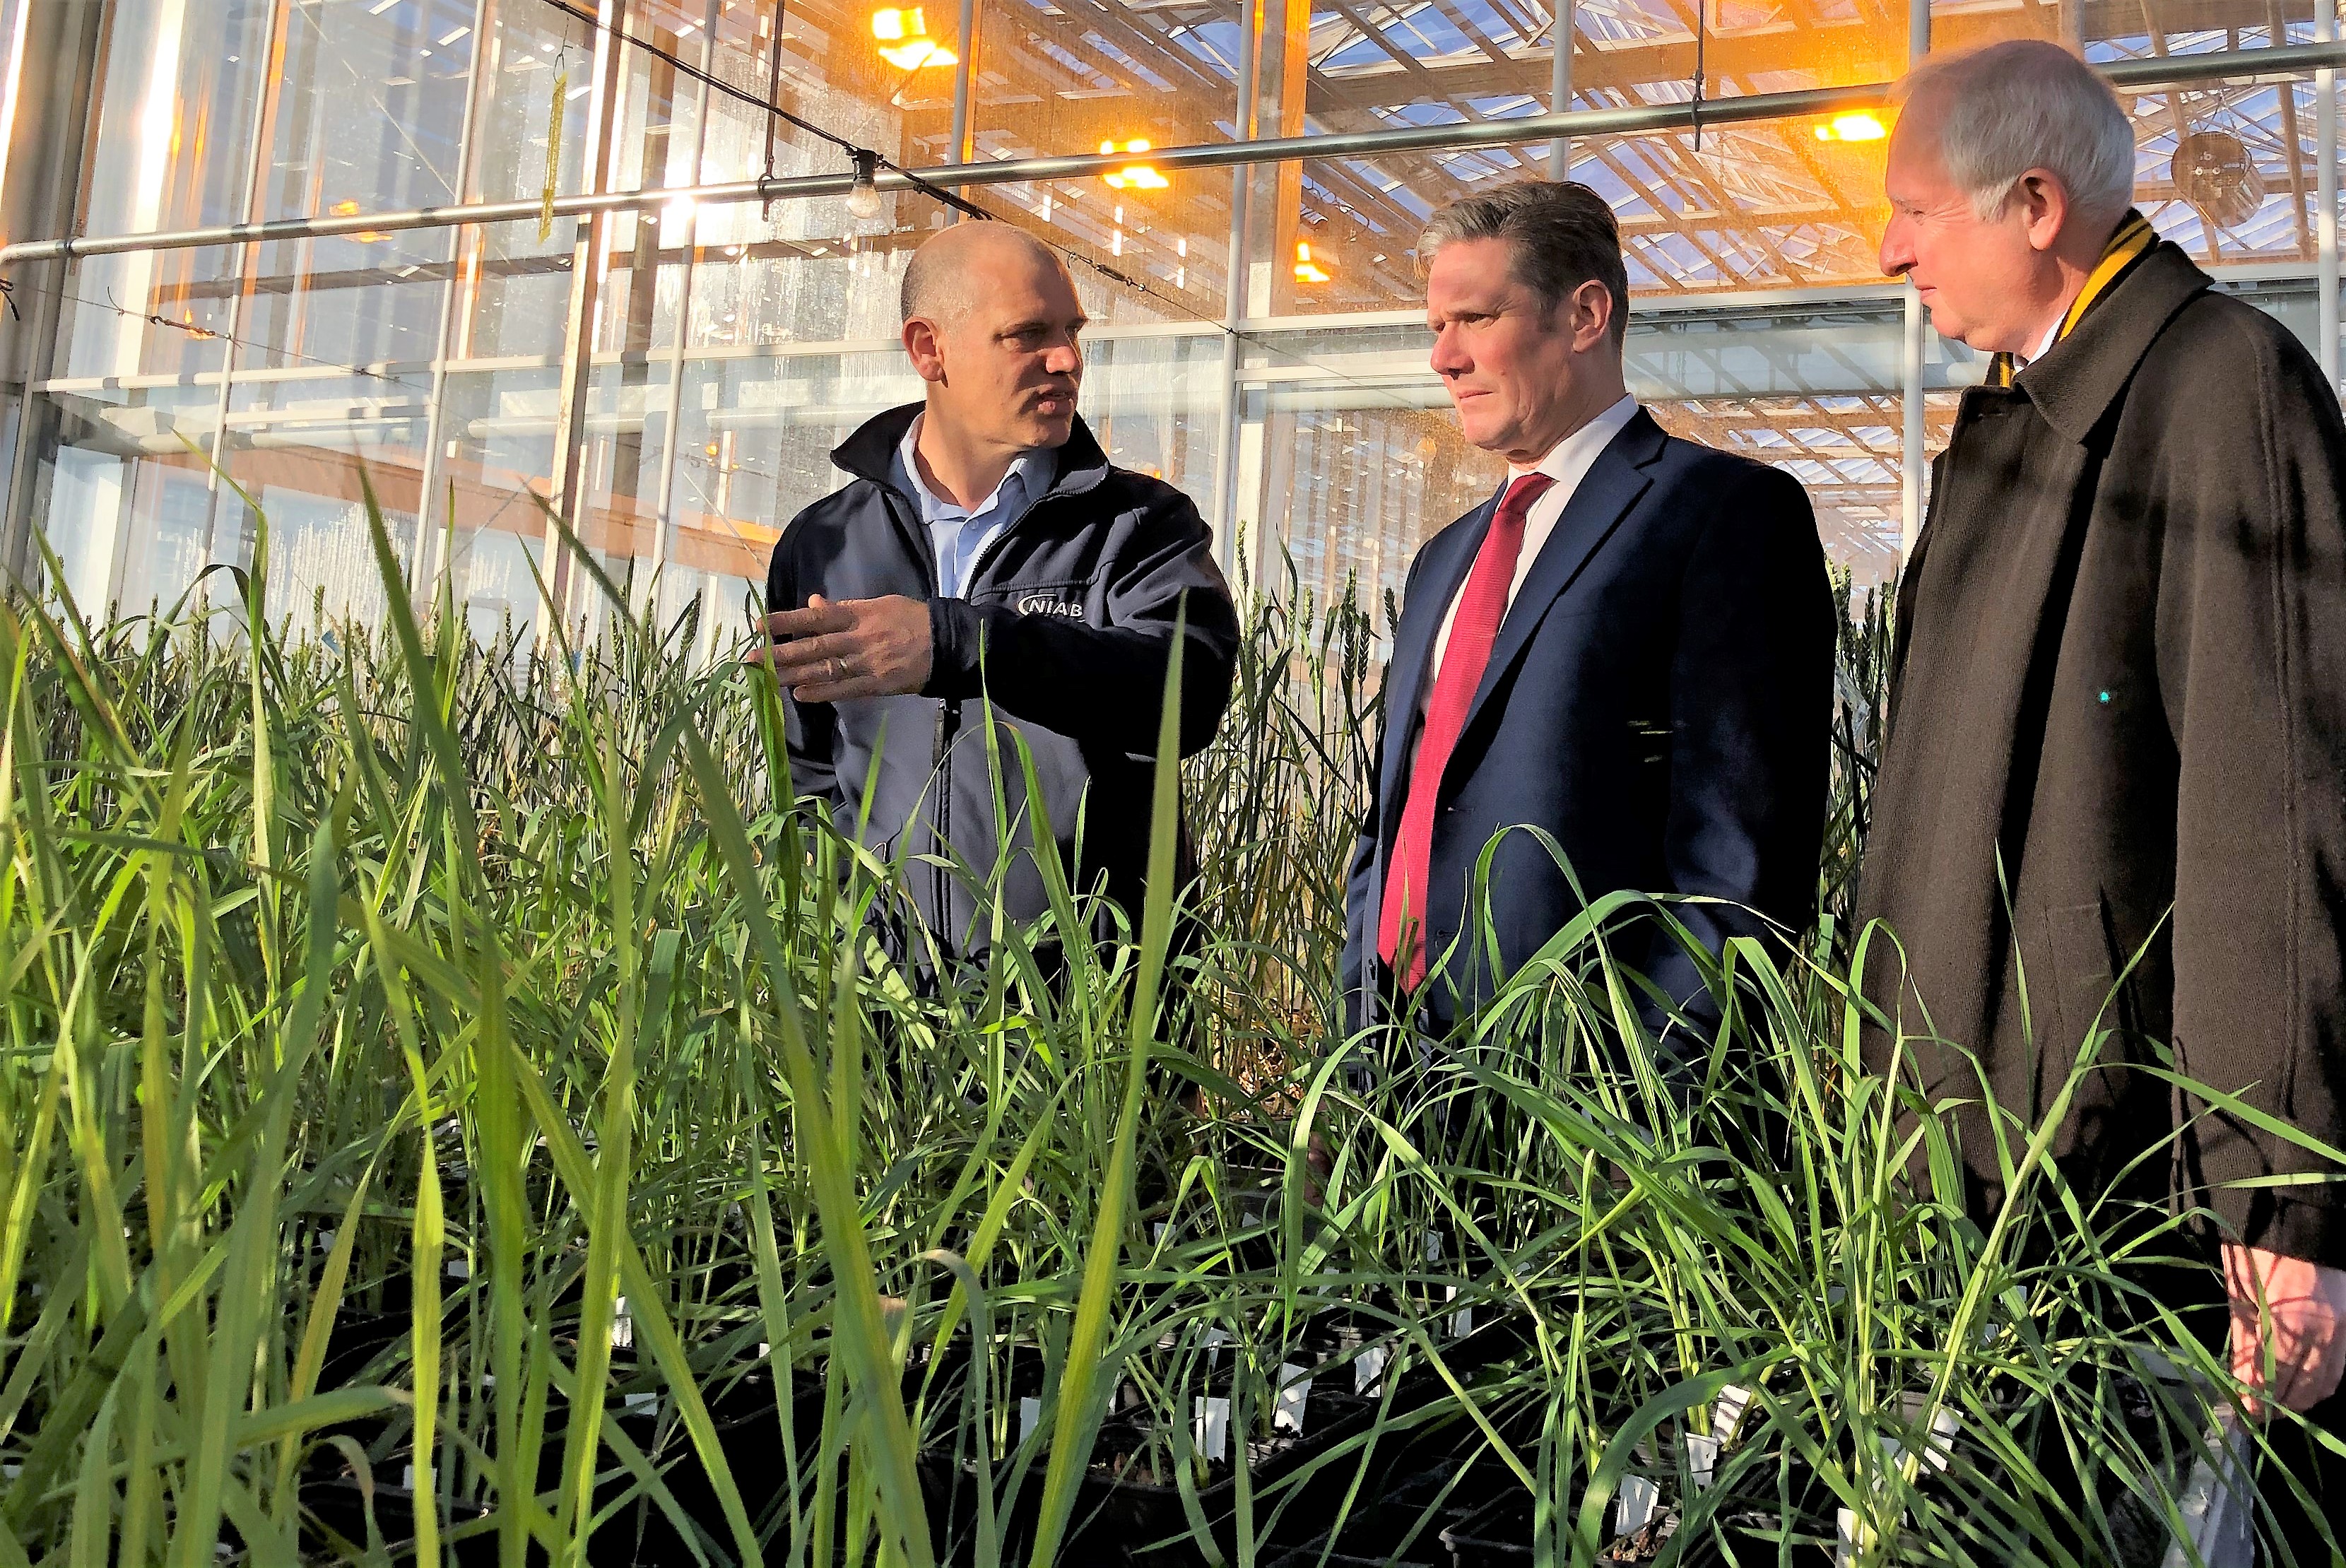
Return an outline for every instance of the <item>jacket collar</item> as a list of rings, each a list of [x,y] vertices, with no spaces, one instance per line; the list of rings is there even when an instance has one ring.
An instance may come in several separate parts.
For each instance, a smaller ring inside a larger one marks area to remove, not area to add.
[[[926,405],[915,402],[886,411],[866,422],[830,453],[834,464],[853,476],[890,487],[894,457],[913,423]],[[1103,483],[1109,470],[1110,463],[1079,414],[1074,419],[1069,440],[1056,451],[1056,475],[1047,496],[1086,492]]]
[[[2069,332],[2045,356],[2021,372],[2013,384],[2035,403],[2049,424],[2072,442],[2082,443],[2125,388],[2154,341],[2181,308],[2212,285],[2212,280],[2175,244],[2161,240],[2116,280]]]

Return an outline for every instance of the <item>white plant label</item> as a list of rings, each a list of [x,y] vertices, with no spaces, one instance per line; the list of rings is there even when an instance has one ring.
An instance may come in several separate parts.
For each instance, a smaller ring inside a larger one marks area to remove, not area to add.
[[[1209,1461],[1221,1461],[1227,1455],[1229,1410],[1229,1402],[1227,1398],[1201,1397],[1195,1401],[1195,1440],[1198,1449]]]
[[[614,1314],[610,1325],[610,1346],[615,1349],[633,1349],[632,1319],[628,1310],[627,1298],[623,1296],[616,1298]]]
[[[1838,1509],[1836,1515],[1837,1532],[1835,1549],[1835,1568],[1846,1568],[1858,1560],[1860,1544],[1857,1517],[1852,1509]]]
[[[1458,1308],[1449,1316],[1449,1333],[1452,1338],[1463,1339],[1472,1331],[1474,1309],[1470,1306]],[[1458,1286],[1445,1287],[1444,1300],[1454,1301],[1459,1292]]]
[[[1652,1519],[1659,1500],[1658,1486],[1652,1481],[1639,1476],[1623,1476],[1617,1496],[1617,1510],[1614,1533],[1616,1537],[1629,1534],[1645,1527]]]
[[[459,1257],[450,1259],[445,1265],[444,1272],[446,1278],[460,1280],[469,1280],[472,1275],[468,1260]]]
[[[1713,1405],[1711,1427],[1711,1437],[1722,1445],[1733,1441],[1753,1397],[1751,1390],[1739,1386],[1730,1385],[1722,1389]]]
[[[1018,1440],[1022,1444],[1028,1440],[1039,1423],[1041,1402],[1039,1397],[1021,1397],[1019,1400],[1019,1428]]]
[[[1355,1393],[1363,1395],[1378,1391],[1390,1352],[1385,1345],[1380,1343],[1364,1347],[1353,1361]]]
[[[2234,1427],[2229,1418],[2221,1417],[2207,1440],[2212,1454],[2204,1453],[2194,1463],[2180,1500],[2181,1529],[2171,1541],[2162,1568],[2187,1568],[2195,1562],[2208,1568],[2254,1568],[2256,1554],[2254,1532],[2255,1493],[2253,1478],[2254,1436]]]
[[[1300,1436],[1304,1431],[1306,1403],[1312,1380],[1304,1369],[1289,1363],[1282,1363],[1279,1370],[1279,1388],[1273,1415],[1273,1429],[1283,1427]]]
[[[1692,1485],[1698,1490],[1708,1490],[1714,1482],[1717,1461],[1722,1446],[1717,1438],[1690,1434],[1684,1440]]]
[[[624,1403],[625,1412],[631,1415],[653,1413],[656,1409],[657,1395],[649,1391],[626,1394]]]
[[[1924,1461],[1933,1471],[1944,1473],[1953,1459],[1953,1441],[1961,1430],[1961,1418],[1952,1410],[1943,1406],[1933,1418],[1923,1456]]]

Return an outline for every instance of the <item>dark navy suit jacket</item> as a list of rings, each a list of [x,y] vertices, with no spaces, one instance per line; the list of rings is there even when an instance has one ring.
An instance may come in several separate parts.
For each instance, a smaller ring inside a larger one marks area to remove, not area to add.
[[[1642,408],[1604,450],[1567,504],[1506,612],[1441,785],[1431,857],[1427,951],[1438,960],[1464,923],[1476,860],[1495,834],[1527,825],[1545,830],[1567,859],[1580,892],[1534,833],[1507,831],[1491,858],[1487,908],[1498,959],[1495,973],[1478,926],[1429,987],[1427,1005],[1443,1021],[1481,1001],[1594,899],[1613,891],[1715,895],[1798,931],[1813,917],[1828,779],[1835,614],[1811,508],[1800,484],[1781,471],[1668,435]],[[1389,671],[1370,808],[1352,863],[1343,970],[1347,1017],[1354,1026],[1382,1014],[1390,982],[1376,951],[1381,899],[1423,713],[1433,638],[1488,530],[1496,495],[1425,544],[1410,568]],[[1676,944],[1647,925],[1614,952],[1683,1003],[1701,990],[1697,969]],[[1745,911],[1696,903],[1674,911],[1712,948],[1764,925]]]

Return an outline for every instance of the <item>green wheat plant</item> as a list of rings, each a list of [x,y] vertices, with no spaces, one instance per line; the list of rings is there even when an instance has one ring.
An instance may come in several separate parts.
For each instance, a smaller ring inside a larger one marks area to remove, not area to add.
[[[380,626],[270,626],[265,566],[166,613],[94,625],[61,595],[0,605],[0,1564],[377,1563],[1312,1563],[1357,1555],[1433,1562],[1439,1533],[1476,1510],[1519,1508],[1531,1561],[1586,1564],[1616,1549],[1618,1499],[1650,1487],[1676,1522],[1654,1560],[1934,1562],[2116,1562],[2166,1543],[2225,1384],[2217,1359],[2133,1281],[2146,1259],[2187,1252],[2182,1221],[2086,1204],[2008,1117],[2019,1183],[1995,1226],[1965,1216],[1946,1105],[1862,1068],[1849,960],[1846,901],[1880,698],[1881,612],[1851,612],[1834,820],[1815,930],[1701,955],[1717,1012],[1658,1049],[1648,999],[1617,956],[1631,929],[1689,942],[1666,901],[1601,899],[1448,1040],[1341,1028],[1332,997],[1343,886],[1377,721],[1379,627],[1359,600],[1248,589],[1248,641],[1223,735],[1180,768],[1159,742],[1157,822],[1182,798],[1198,832],[1195,867],[1158,831],[1147,908],[1114,910],[1042,832],[1006,833],[993,863],[945,867],[984,891],[1034,855],[1050,906],[956,962],[901,916],[913,864],[790,792],[782,708],[770,679],[733,660],[699,667],[692,616],[663,626],[576,552],[606,611],[598,636],[476,641],[444,579],[410,585],[370,504],[387,607]],[[1013,728],[986,727],[1004,797],[1032,778]],[[1696,1443],[1739,1410],[1698,1486]]]

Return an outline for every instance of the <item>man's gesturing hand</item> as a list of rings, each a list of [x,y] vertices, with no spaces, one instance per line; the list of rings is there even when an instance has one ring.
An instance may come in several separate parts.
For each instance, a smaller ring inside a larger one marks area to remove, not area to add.
[[[2284,1408],[2302,1412],[2337,1391],[2346,1362],[2346,1271],[2229,1242],[2222,1248],[2231,1313],[2230,1349],[2234,1375],[2251,1390],[2264,1390]],[[2265,1363],[2268,1332],[2273,1366],[2270,1389],[2266,1390]],[[2251,1414],[2258,1410],[2258,1400],[2247,1401]]]
[[[833,603],[816,594],[803,609],[774,613],[764,617],[764,631],[774,641],[750,654],[748,662],[768,666],[800,702],[831,703],[847,699],[919,692],[926,685],[933,667],[933,650],[929,607],[924,602],[899,596]]]

